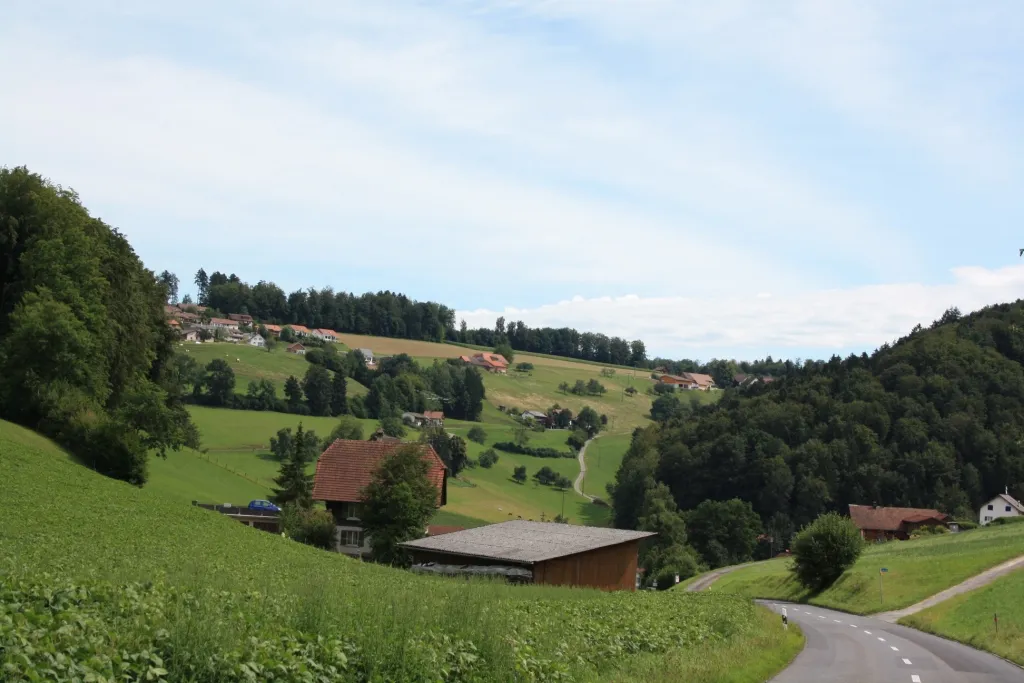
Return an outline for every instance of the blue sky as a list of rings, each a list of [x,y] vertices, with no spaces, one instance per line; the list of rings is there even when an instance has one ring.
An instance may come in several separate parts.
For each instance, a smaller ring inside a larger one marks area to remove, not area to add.
[[[967,310],[1021,296],[1024,273],[1016,252],[1024,236],[1024,6],[1014,2],[831,2],[536,0],[477,2],[222,1],[212,2],[37,1],[0,7],[0,59],[11,67],[0,74],[0,164],[25,165],[79,192],[88,208],[125,232],[149,268],[173,270],[187,282],[200,266],[276,282],[287,290],[309,286],[355,291],[390,289],[454,306],[471,325],[489,325],[500,314],[535,325],[566,325],[646,340],[651,351],[672,356],[811,357],[872,349],[955,305]]]

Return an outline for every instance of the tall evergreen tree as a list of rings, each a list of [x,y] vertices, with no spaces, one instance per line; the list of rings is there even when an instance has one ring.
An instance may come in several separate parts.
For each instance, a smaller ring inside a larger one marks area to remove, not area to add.
[[[336,416],[348,413],[347,390],[347,382],[343,372],[335,372],[333,377],[331,386],[332,390],[331,397],[331,415]]]
[[[199,304],[206,305],[210,283],[209,277],[204,269],[200,268],[195,275],[194,282],[197,287],[197,300]]]
[[[274,480],[276,487],[273,491],[273,500],[280,505],[291,504],[308,509],[312,504],[313,475],[308,473],[308,466],[318,457],[319,441],[313,431],[305,431],[300,423],[289,445],[287,456],[281,465],[278,477]]]
[[[285,383],[284,393],[288,404],[293,408],[301,404],[303,399],[303,391],[299,381],[295,376],[289,376]]]
[[[309,365],[303,383],[303,389],[312,415],[325,416],[330,416],[333,390],[331,379],[327,370],[321,366],[315,365]]]

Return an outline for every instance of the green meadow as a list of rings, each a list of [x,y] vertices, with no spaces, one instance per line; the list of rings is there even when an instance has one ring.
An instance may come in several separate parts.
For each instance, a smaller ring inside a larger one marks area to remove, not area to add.
[[[508,585],[492,581],[447,580],[365,563],[243,526],[216,513],[198,508],[156,486],[138,488],[94,474],[38,435],[0,420],[0,475],[4,482],[4,514],[0,516],[0,670],[22,681],[142,680],[175,683],[230,680],[297,682],[411,681],[415,682],[600,681],[649,680],[753,683],[769,677],[797,653],[802,641],[743,597],[713,594],[604,592],[582,589]]]
[[[869,545],[853,567],[845,572],[831,587],[812,595],[795,580],[789,570],[790,559],[778,559],[757,563],[724,575],[712,584],[711,591],[734,593],[752,597],[799,601],[860,614],[868,614],[906,607],[959,583],[987,569],[1024,553],[1024,525],[1006,525],[951,534]],[[889,570],[884,575],[880,577],[880,568]]]

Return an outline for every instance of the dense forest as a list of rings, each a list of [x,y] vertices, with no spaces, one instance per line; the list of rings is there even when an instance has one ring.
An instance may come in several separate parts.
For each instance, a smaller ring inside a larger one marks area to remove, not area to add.
[[[1024,490],[1024,302],[994,306],[965,317],[953,308],[927,330],[917,326],[910,335],[872,354],[805,363],[774,383],[726,391],[719,403],[708,406],[667,399],[658,424],[638,431],[610,489],[617,527],[636,527],[647,499],[665,485],[680,510],[694,510],[704,501],[742,500],[751,504],[768,532],[785,537],[826,510],[846,513],[850,503],[937,508],[963,519],[975,519],[979,504],[1007,488],[1019,498]]]
[[[304,325],[311,328],[327,328],[338,332],[440,342],[451,342],[491,348],[507,344],[515,351],[553,355],[595,362],[649,369],[662,368],[671,373],[699,372],[711,375],[720,387],[732,386],[732,377],[738,373],[784,376],[795,371],[801,363],[775,361],[770,358],[749,362],[715,359],[708,361],[648,358],[645,342],[568,328],[531,328],[520,321],[510,322],[499,316],[493,328],[469,329],[463,320],[456,329],[454,309],[434,302],[418,302],[404,295],[387,291],[357,295],[345,292],[335,292],[332,288],[297,290],[288,294],[272,282],[262,280],[252,286],[235,275],[216,271],[210,274],[201,268],[193,278],[199,298],[195,303],[187,296],[184,302],[205,305],[224,314],[235,313],[247,314],[264,323]],[[177,303],[179,278],[166,270],[160,278],[167,285],[170,302]]]
[[[24,168],[0,169],[0,417],[39,430],[55,439],[86,464],[105,474],[139,484],[145,482],[147,454],[199,443],[197,434],[181,401],[181,388],[169,366],[175,336],[164,320],[163,304],[169,292],[143,264],[120,233],[90,215],[73,192],[52,184]]]

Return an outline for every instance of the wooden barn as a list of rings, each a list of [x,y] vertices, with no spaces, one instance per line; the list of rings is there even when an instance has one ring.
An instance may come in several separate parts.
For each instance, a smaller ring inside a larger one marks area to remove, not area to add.
[[[508,579],[538,584],[589,587],[604,590],[636,590],[639,543],[654,533],[563,524],[515,520],[411,541],[401,544],[412,554],[415,571],[454,575],[477,575],[486,574],[505,575]]]

